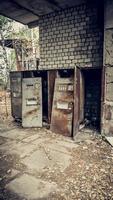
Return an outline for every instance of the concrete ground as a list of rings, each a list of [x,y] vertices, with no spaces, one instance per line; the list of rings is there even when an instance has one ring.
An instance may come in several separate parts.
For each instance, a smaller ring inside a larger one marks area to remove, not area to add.
[[[23,129],[19,126],[15,125],[11,126],[1,122],[0,125],[0,200],[48,200],[46,199],[55,200],[75,199],[84,200],[105,200],[103,199],[109,200],[113,199],[113,148],[107,143],[98,135],[92,134],[87,133],[85,138],[85,133],[82,132],[84,140],[83,141],[78,138],[75,142],[70,138],[64,137],[60,135],[52,133],[51,131],[44,129]]]

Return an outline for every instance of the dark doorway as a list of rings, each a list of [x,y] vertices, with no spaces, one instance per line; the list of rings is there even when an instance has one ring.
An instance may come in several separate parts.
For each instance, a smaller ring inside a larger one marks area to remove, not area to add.
[[[101,110],[101,70],[99,69],[94,69],[90,70],[85,70],[83,71],[84,83],[84,120],[85,120],[88,127],[93,128],[99,130],[100,130],[100,126]]]

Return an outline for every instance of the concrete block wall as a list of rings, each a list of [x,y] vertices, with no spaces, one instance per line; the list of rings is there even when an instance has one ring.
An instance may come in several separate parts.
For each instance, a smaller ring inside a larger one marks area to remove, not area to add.
[[[99,22],[98,14],[98,10],[97,6],[90,6],[83,4],[78,6],[70,8],[54,13],[44,16],[39,20],[39,26],[40,48],[40,68],[42,69],[47,68],[45,69],[64,68],[75,67],[75,65],[83,67],[95,67],[102,66],[103,62],[103,31]]]
[[[104,35],[104,39],[105,42],[104,47],[104,59],[105,75],[105,79],[104,98],[103,113],[103,117],[102,121],[103,125],[102,133],[105,135],[113,136],[113,1],[111,0],[106,0],[105,3],[105,18]]]
[[[113,137],[113,28],[109,28],[111,29],[105,29],[105,42],[104,57],[105,75],[105,90],[104,105],[103,122],[103,134],[108,135],[112,135]]]

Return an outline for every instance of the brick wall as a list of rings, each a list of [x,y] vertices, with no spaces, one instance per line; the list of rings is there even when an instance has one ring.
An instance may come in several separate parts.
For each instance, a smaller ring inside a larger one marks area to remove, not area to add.
[[[39,20],[40,42],[40,68],[61,68],[74,67],[76,64],[83,67],[102,66],[103,42],[103,38],[102,29],[99,22],[98,14],[98,10],[96,6],[91,7],[83,4],[82,5],[71,8],[44,16]]]

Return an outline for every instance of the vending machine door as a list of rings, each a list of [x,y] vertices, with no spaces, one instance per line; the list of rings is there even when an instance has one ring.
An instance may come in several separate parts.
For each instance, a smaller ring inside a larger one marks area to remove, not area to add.
[[[21,119],[22,117],[22,72],[10,72],[10,80],[11,96],[11,108],[12,116],[16,119]]]
[[[22,82],[22,126],[25,127],[42,127],[42,82],[41,78],[37,77],[39,78],[24,78]]]
[[[56,78],[55,85],[54,95],[52,111],[51,126],[51,130],[54,132],[59,133],[66,136],[72,136],[72,130],[73,112],[73,95],[74,97],[73,90],[73,79],[71,78]]]

